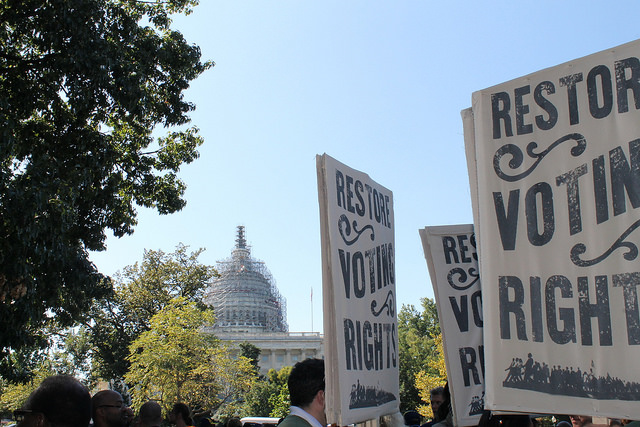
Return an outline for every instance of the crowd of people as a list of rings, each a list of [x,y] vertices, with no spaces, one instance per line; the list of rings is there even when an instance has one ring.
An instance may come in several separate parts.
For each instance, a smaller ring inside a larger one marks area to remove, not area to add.
[[[86,386],[71,376],[57,375],[46,378],[30,395],[22,408],[13,412],[19,427],[161,427],[163,420],[162,406],[158,402],[151,400],[141,405],[137,414],[126,404],[121,394],[114,390],[100,390],[92,396]],[[325,412],[325,374],[324,361],[319,359],[306,359],[293,367],[288,380],[291,406],[289,415],[279,421],[278,427],[326,427],[327,423]],[[421,415],[415,411],[409,411],[404,414],[404,425],[411,427],[453,427],[450,395],[448,385],[431,390],[430,397],[434,418],[430,421],[421,425]],[[536,427],[536,419],[527,415],[497,415],[485,410],[477,427]],[[567,421],[560,421],[553,427],[640,427],[640,422],[628,420],[614,420],[609,424],[595,425],[591,417],[578,415],[566,416]],[[174,404],[167,417],[170,424],[176,427],[194,427],[190,409],[186,404],[178,402]],[[215,427],[243,427],[239,418],[230,418],[225,425]],[[204,419],[200,427],[213,427],[209,419]]]
[[[430,390],[430,403],[433,414],[433,419],[421,425],[421,415],[416,411],[408,411],[403,414],[405,425],[409,427],[455,427],[452,421],[451,398],[447,384],[443,387],[438,387]],[[484,409],[477,427],[539,427],[539,421],[533,416],[525,414],[494,414],[490,411]],[[608,424],[596,424],[591,416],[577,415],[567,415],[563,416],[559,416],[553,427],[640,427],[640,421],[636,421],[625,419],[611,419]]]
[[[121,394],[114,390],[102,390],[97,392],[92,396],[87,388],[75,378],[65,375],[55,375],[45,379],[36,390],[32,392],[21,409],[14,411],[14,418],[18,423],[17,427],[160,427],[164,420],[162,407],[158,402],[151,400],[142,404],[137,414],[125,403]],[[168,422],[175,427],[194,427],[190,408],[185,403],[175,403],[168,415]],[[242,427],[237,417],[234,421],[230,420],[225,427]]]
[[[114,390],[103,390],[96,392],[92,397],[88,388],[72,376],[56,375],[47,378],[30,395],[21,409],[14,411],[14,418],[18,423],[17,427],[160,427],[164,420],[162,407],[158,402],[151,400],[141,405],[137,414],[125,403],[121,394]],[[290,415],[281,420],[280,427],[326,427],[324,392],[324,361],[319,359],[308,359],[295,365],[292,370],[288,382],[291,404]],[[190,409],[186,404],[178,402],[174,404],[167,417],[168,422],[175,427],[194,427]],[[231,418],[221,425],[204,418],[198,427],[243,427],[239,418]]]

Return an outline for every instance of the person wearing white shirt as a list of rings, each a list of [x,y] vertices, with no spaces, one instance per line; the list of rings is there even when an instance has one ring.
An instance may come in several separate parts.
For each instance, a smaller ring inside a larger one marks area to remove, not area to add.
[[[325,388],[324,361],[320,359],[307,359],[296,364],[291,371],[288,382],[291,406],[290,413],[277,427],[326,427],[325,402]]]

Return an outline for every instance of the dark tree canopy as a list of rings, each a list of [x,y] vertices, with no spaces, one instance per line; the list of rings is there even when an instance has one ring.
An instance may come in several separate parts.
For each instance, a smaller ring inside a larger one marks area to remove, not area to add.
[[[249,342],[240,342],[239,346],[241,351],[241,356],[245,357],[250,360],[251,365],[254,367],[256,373],[259,373],[259,368],[260,370],[259,363],[260,359],[261,349]]]
[[[200,48],[187,43],[180,33],[170,29],[170,13],[189,13],[197,0],[140,1],[125,0],[0,0],[0,172],[0,317],[4,325],[0,332],[0,358],[10,352],[38,344],[38,332],[51,318],[64,325],[70,324],[88,307],[92,300],[108,293],[112,285],[89,260],[88,251],[103,251],[107,229],[119,237],[133,232],[136,221],[136,205],[153,208],[162,214],[174,213],[184,206],[185,184],[176,177],[180,167],[198,158],[197,148],[202,142],[197,129],[184,127],[194,107],[182,97],[190,82],[214,64],[201,61]],[[165,135],[157,138],[156,127],[165,127]]]

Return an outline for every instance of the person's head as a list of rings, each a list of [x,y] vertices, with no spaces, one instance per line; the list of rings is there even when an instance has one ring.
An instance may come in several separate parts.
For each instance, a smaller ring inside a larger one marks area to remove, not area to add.
[[[123,427],[127,426],[130,420],[130,412],[121,395],[117,392],[113,390],[102,390],[93,395],[92,402],[92,416],[95,427]]]
[[[434,418],[439,421],[445,420],[451,411],[451,397],[449,389],[448,381],[443,388],[443,394],[442,392],[443,402],[439,405],[438,409],[434,415]]]
[[[190,415],[190,408],[186,404],[182,403],[175,403],[169,415],[170,421],[175,424],[181,419],[184,423],[184,424],[189,426],[194,425]]]
[[[126,425],[128,426],[132,426],[132,425],[135,421],[135,414],[132,408],[128,406],[125,405],[125,408],[127,420]]]
[[[413,410],[408,410],[410,411],[406,411],[403,415],[404,420],[404,424],[407,426],[415,426],[420,425],[421,421],[421,417],[419,413],[417,411]]]
[[[514,415],[494,415],[491,411],[485,410],[482,415],[478,424],[478,427],[532,427],[533,423],[532,418],[528,415],[524,414]]]
[[[288,385],[291,405],[300,407],[312,415],[322,424],[326,425],[326,418],[324,413],[325,395],[325,376],[324,361],[320,359],[310,358],[295,364],[290,374],[288,381]]]
[[[159,427],[162,422],[162,409],[161,405],[154,401],[147,401],[140,407],[139,414],[139,423],[140,427]]]
[[[588,424],[592,423],[592,417],[590,416],[578,415],[570,415],[570,419],[573,427],[582,427]]]
[[[430,404],[434,415],[436,414],[439,408],[444,401],[444,387],[440,386],[430,390]]]
[[[91,397],[87,388],[71,376],[57,375],[46,378],[37,389],[31,393],[22,409],[15,412],[19,427],[88,427],[91,417]]]
[[[236,417],[231,417],[233,418],[229,418],[226,424],[226,427],[242,427],[242,423],[240,419]]]

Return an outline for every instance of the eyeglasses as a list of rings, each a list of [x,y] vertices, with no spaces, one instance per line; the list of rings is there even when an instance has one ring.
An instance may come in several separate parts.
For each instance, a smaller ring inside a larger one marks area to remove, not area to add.
[[[18,423],[22,422],[25,418],[27,415],[34,414],[40,414],[41,412],[33,410],[27,409],[22,409],[20,410],[15,410],[13,413],[14,420]]]
[[[109,407],[122,409],[123,407],[127,407],[122,403],[118,405],[108,405],[106,404],[102,405],[97,406],[99,407]]]

